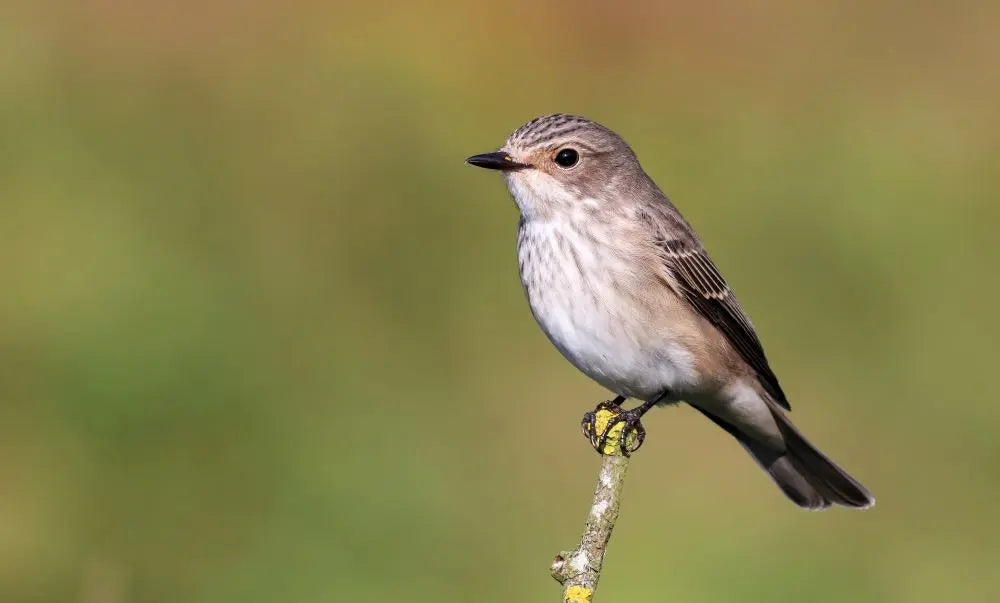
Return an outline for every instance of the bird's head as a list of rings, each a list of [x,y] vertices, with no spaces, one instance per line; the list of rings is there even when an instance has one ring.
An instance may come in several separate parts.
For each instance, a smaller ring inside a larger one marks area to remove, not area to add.
[[[498,151],[473,156],[467,159],[469,164],[503,172],[508,188],[525,218],[548,217],[564,212],[587,210],[608,210],[628,202],[630,192],[646,178],[633,151],[621,137],[606,127],[581,117],[562,114],[555,114],[534,119],[514,131]]]

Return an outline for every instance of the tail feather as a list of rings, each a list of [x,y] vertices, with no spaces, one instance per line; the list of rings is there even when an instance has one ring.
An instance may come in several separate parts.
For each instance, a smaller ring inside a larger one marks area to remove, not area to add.
[[[713,415],[699,408],[701,412],[736,438],[776,483],[786,496],[801,507],[811,510],[820,510],[836,504],[848,507],[864,509],[872,506],[875,500],[865,487],[808,442],[775,404],[768,400],[768,404],[782,435],[785,445],[785,451],[776,451],[765,444],[753,440],[733,426]]]
[[[773,402],[767,400],[773,415],[784,438],[786,446],[786,455],[798,471],[808,477],[810,483],[820,491],[824,497],[834,503],[849,507],[865,509],[874,505],[875,500],[871,493],[859,482],[810,443]]]
[[[822,510],[831,506],[831,498],[810,482],[805,473],[795,465],[791,458],[785,455],[774,455],[774,460],[767,464],[763,461],[761,457],[751,451],[752,455],[781,489],[787,497],[801,507],[811,510]]]

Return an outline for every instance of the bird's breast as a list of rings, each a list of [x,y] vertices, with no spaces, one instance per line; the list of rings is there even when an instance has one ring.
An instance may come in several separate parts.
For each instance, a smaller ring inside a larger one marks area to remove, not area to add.
[[[615,393],[642,399],[656,398],[663,390],[686,391],[697,378],[691,352],[680,337],[663,296],[649,288],[659,286],[630,246],[627,232],[616,232],[614,226],[587,221],[523,220],[518,232],[518,255],[520,275],[534,317],[557,349],[580,370]]]

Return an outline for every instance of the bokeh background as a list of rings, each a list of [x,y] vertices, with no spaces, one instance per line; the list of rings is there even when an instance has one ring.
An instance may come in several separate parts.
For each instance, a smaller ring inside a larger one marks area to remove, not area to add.
[[[579,539],[599,461],[579,434],[578,418],[606,395],[560,357],[533,323],[518,282],[514,252],[516,211],[498,176],[463,165],[466,155],[495,149],[522,121],[554,111],[585,114],[623,133],[647,169],[695,224],[753,317],[804,431],[874,490],[880,502],[871,512],[802,513],[786,501],[733,440],[686,407],[657,411],[645,421],[651,435],[634,463],[597,598],[608,601],[987,601],[1000,589],[1000,464],[997,372],[1000,160],[1000,4],[723,2],[699,4],[533,3],[115,2],[5,2],[0,38],[0,602],[556,602],[560,590],[547,573],[551,557]]]

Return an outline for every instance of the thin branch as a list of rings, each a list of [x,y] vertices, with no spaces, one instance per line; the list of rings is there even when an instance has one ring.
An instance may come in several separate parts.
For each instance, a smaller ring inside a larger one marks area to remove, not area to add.
[[[606,550],[619,513],[620,497],[630,459],[620,453],[620,440],[623,424],[618,422],[609,433],[602,457],[602,463],[584,533],[578,546],[573,551],[563,551],[556,556],[550,568],[552,576],[563,585],[563,603],[592,603],[599,579]],[[602,433],[610,419],[615,416],[614,411],[602,409],[596,412],[594,429],[596,433]],[[630,444],[634,436],[630,434]]]

